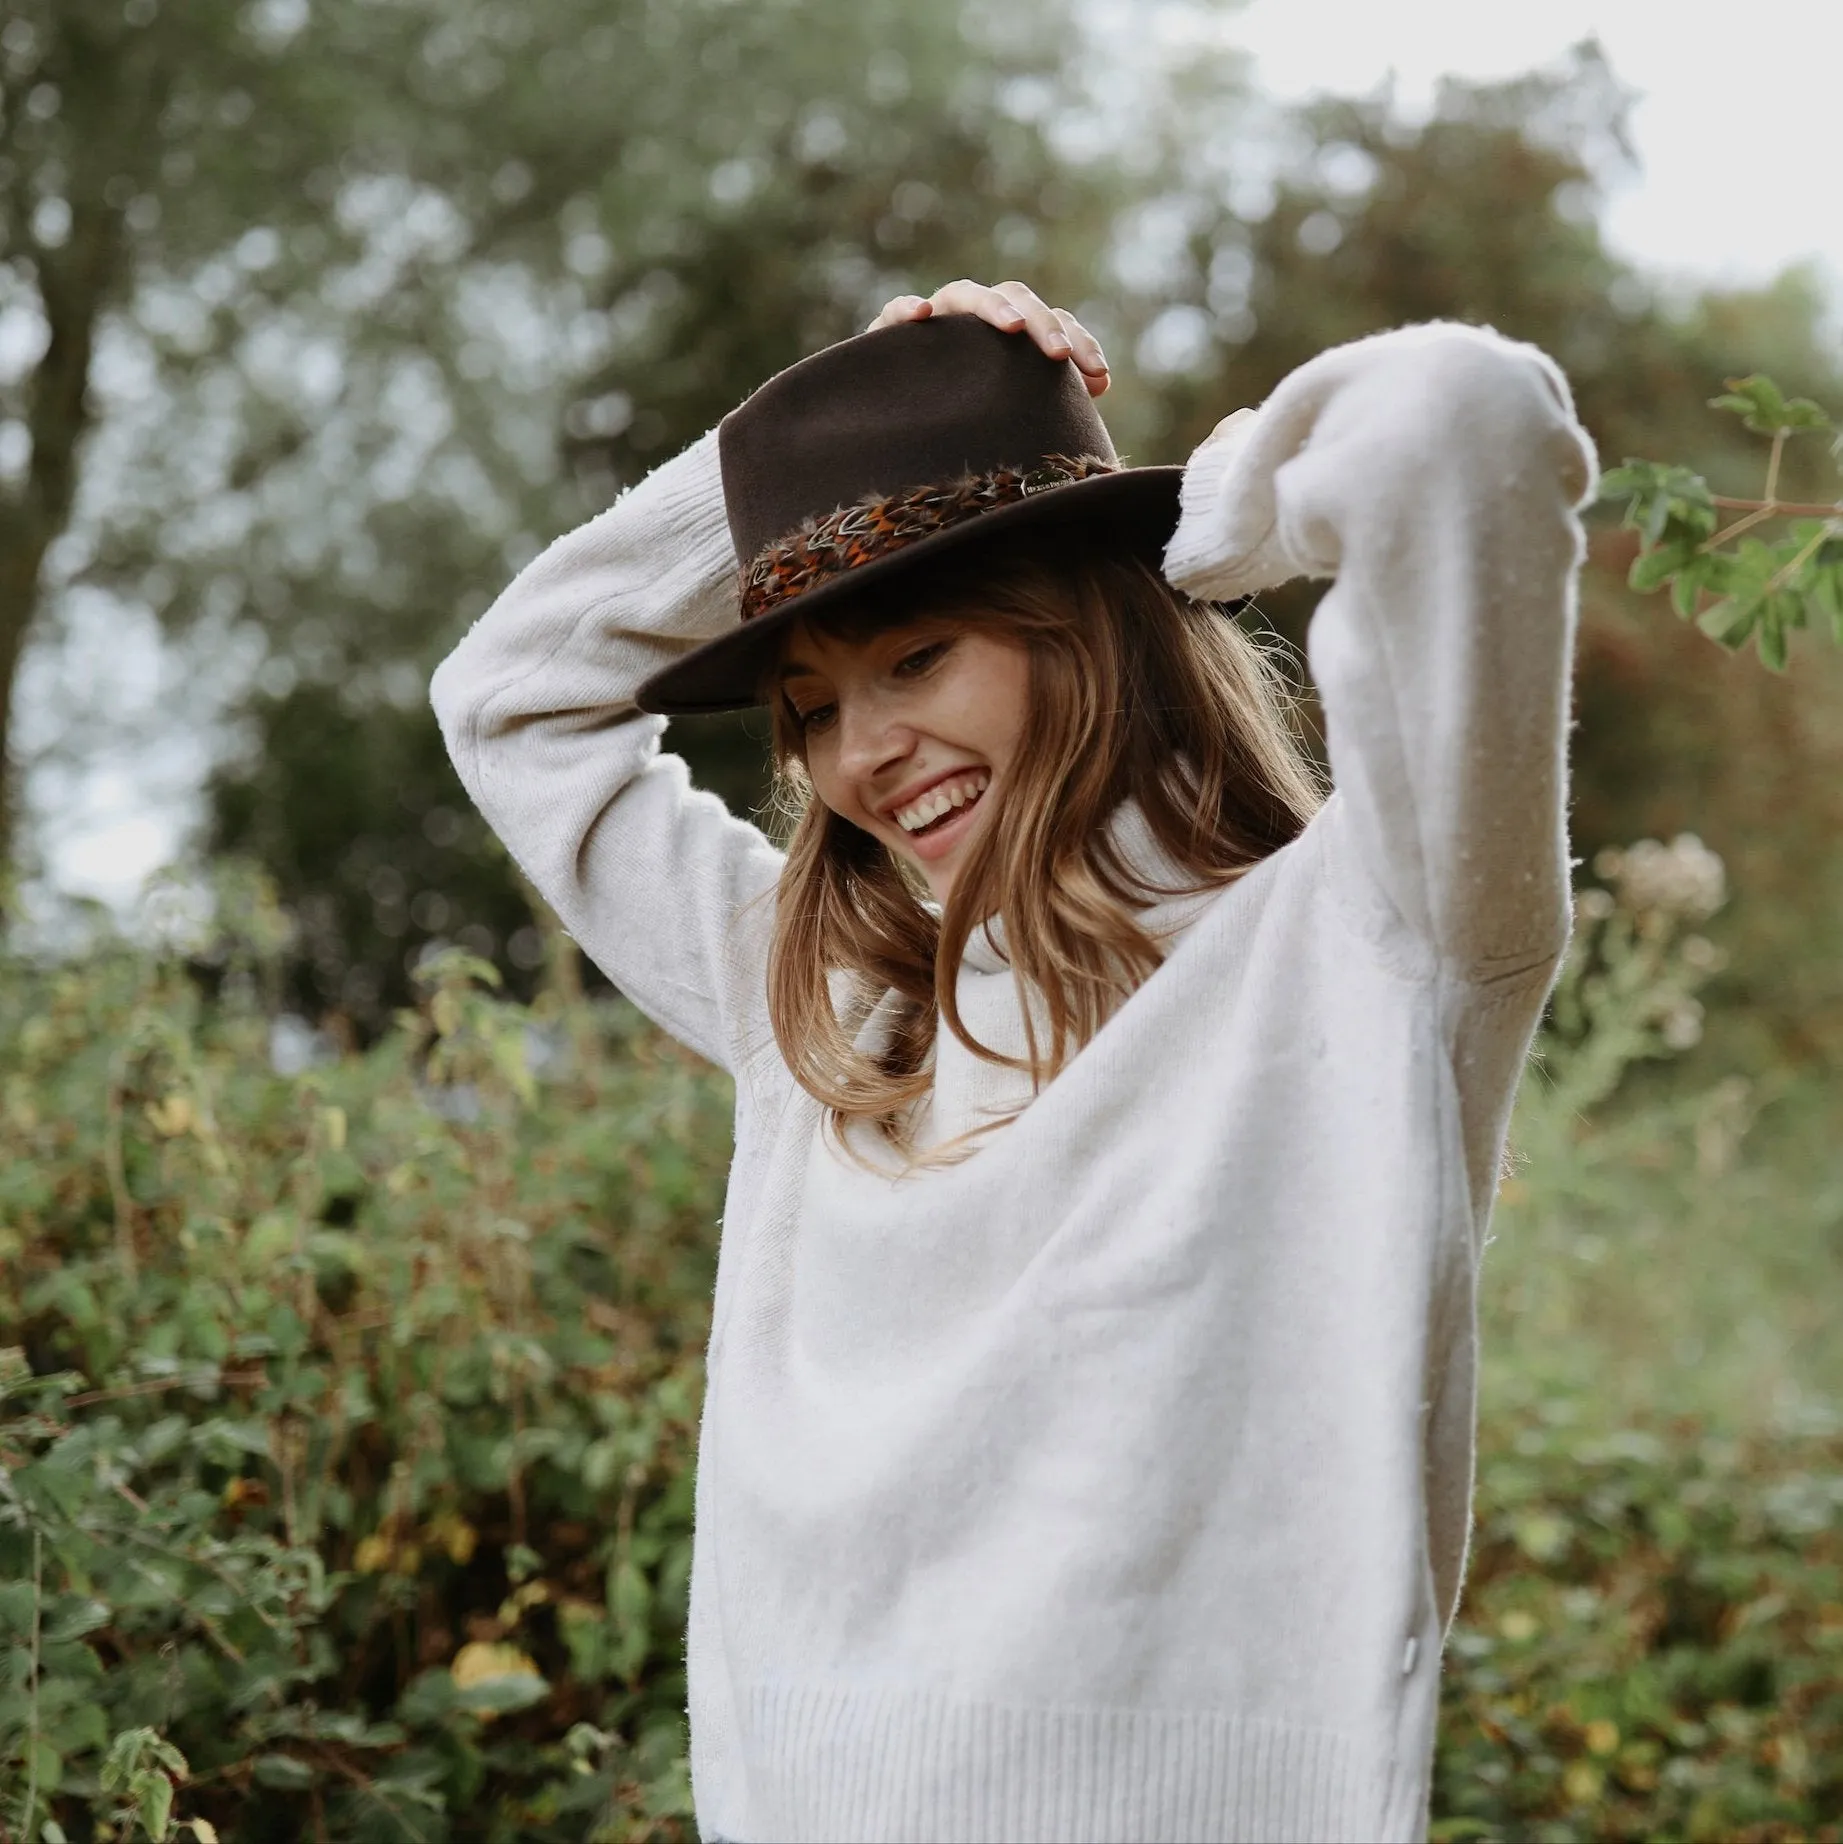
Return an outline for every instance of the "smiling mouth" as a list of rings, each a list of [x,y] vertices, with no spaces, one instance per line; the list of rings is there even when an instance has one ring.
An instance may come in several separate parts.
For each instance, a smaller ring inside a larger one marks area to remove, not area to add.
[[[910,839],[920,839],[947,828],[956,819],[978,804],[990,782],[990,771],[977,771],[971,775],[945,781],[894,816],[895,822]]]

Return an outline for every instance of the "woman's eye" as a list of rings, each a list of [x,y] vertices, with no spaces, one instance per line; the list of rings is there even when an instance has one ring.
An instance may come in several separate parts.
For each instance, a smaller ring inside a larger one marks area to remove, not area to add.
[[[916,673],[926,670],[947,648],[948,642],[936,642],[911,652],[900,661],[897,670],[903,673]]]
[[[835,707],[829,704],[822,704],[803,712],[796,709],[794,713],[796,724],[802,732],[809,732],[817,728],[823,728],[831,721]]]

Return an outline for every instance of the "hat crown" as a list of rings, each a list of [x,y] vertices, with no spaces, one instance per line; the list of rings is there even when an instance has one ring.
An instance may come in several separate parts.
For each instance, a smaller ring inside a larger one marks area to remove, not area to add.
[[[859,499],[893,495],[1003,469],[1031,469],[1050,457],[1091,455],[1112,463],[1116,453],[1080,374],[1071,361],[1050,359],[1025,334],[1004,332],[971,315],[952,315],[884,328],[835,344],[775,375],[719,425],[719,453],[727,515],[737,558],[745,565],[766,546]]]

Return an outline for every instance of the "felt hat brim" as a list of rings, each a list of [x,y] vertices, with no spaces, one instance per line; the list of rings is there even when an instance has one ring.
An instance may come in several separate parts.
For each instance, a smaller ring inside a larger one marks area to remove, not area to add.
[[[851,599],[871,598],[899,577],[974,546],[1064,526],[1158,566],[1178,520],[1181,466],[1147,466],[1093,476],[985,511],[822,581],[733,630],[698,645],[642,682],[634,698],[640,710],[663,715],[707,714],[749,708],[767,701],[766,679],[776,663],[787,630],[802,617]]]

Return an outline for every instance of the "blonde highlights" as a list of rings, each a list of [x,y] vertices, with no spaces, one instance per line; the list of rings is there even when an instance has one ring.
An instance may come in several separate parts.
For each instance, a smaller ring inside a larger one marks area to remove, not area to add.
[[[777,809],[789,832],[768,969],[768,1008],[779,1048],[798,1082],[827,1108],[830,1127],[850,1155],[850,1124],[867,1125],[911,1168],[963,1158],[982,1129],[918,1156],[913,1143],[915,1111],[932,1086],[932,1054],[939,1020],[977,1057],[1027,1073],[1035,1095],[1099,1030],[1164,957],[1136,914],[1175,890],[1146,884],[1118,851],[1106,822],[1129,797],[1190,891],[1224,886],[1296,836],[1322,800],[1322,787],[1295,739],[1285,685],[1268,654],[1211,606],[1191,602],[1135,558],[1065,540],[1055,553],[1042,544],[919,572],[869,607],[850,603],[811,624],[839,637],[884,631],[926,615],[956,617],[1027,649],[1030,695],[1013,769],[967,852],[942,912],[927,906],[920,876],[871,835],[839,818],[813,795],[799,729],[779,691],[770,694]],[[1006,955],[1020,982],[1040,999],[1048,1040],[1041,1040],[1032,1004],[1023,1007],[1027,1054],[1012,1058],[975,1040],[959,1017],[956,976],[970,936],[989,916],[1001,918]],[[872,1047],[856,1047],[865,1020],[881,1001],[888,1021]]]

